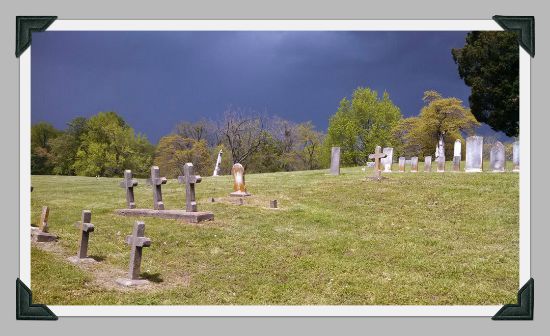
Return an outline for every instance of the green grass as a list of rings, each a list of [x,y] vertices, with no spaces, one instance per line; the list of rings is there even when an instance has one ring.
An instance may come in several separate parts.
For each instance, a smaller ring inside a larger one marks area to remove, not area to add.
[[[517,173],[392,173],[382,182],[364,181],[365,173],[357,168],[343,168],[341,176],[329,176],[327,170],[247,175],[247,188],[253,194],[242,207],[224,200],[232,189],[232,177],[205,178],[197,187],[199,210],[214,211],[215,221],[194,225],[168,220],[145,218],[146,234],[154,243],[144,250],[142,272],[153,281],[149,290],[119,289],[113,281],[128,270],[129,249],[123,238],[131,232],[134,219],[113,215],[113,209],[125,207],[124,190],[117,186],[120,179],[50,176],[32,176],[32,220],[36,223],[42,205],[50,205],[50,231],[61,237],[54,247],[33,247],[31,257],[33,295],[36,302],[54,305],[168,304],[191,305],[199,304],[318,305],[483,305],[516,302],[519,278],[519,190]],[[79,220],[82,209],[90,209],[96,230],[91,236],[89,254],[103,261],[96,265],[80,267],[67,262],[66,257],[76,254],[79,236],[73,223]],[[172,179],[162,188],[166,209],[184,208],[184,188]],[[137,206],[151,208],[152,191],[141,179],[136,191]],[[269,199],[278,199],[280,210],[268,209]],[[208,203],[208,197],[220,198],[220,202]]]

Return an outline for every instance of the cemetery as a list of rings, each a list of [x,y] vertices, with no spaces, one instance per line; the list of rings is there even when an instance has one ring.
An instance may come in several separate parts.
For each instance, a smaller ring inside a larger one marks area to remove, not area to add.
[[[107,33],[90,41],[87,33],[76,40],[51,34],[56,43],[35,43],[33,53],[46,61],[34,63],[30,138],[31,204],[30,228],[33,301],[51,305],[500,305],[517,301],[519,277],[519,183],[521,171],[519,148],[519,60],[516,34],[507,32],[419,31],[402,32],[348,31],[285,32],[154,32],[167,38],[153,39],[167,48],[161,62],[137,30],[133,36]],[[82,61],[77,55],[92,55],[113,45],[130,52],[102,54]],[[95,74],[84,78],[76,69],[85,63]],[[62,46],[79,52],[62,52],[50,46]],[[75,96],[51,94],[68,90]]]
[[[467,138],[465,162],[454,159],[437,166],[439,173],[432,170],[430,155],[419,164],[419,157],[388,159],[394,149],[377,146],[370,158],[374,167],[339,167],[340,148],[333,148],[330,169],[286,173],[246,174],[242,165],[233,165],[232,174],[203,177],[194,174],[192,163],[185,164],[184,175],[169,180],[153,165],[149,180],[135,179],[127,169],[121,179],[57,176],[33,176],[32,207],[36,225],[33,229],[32,268],[36,296],[49,304],[405,304],[496,304],[512,300],[516,293],[518,276],[518,190],[519,162],[505,162],[500,143],[493,145],[490,162],[480,161],[475,144],[483,140]],[[72,223],[80,211],[81,222]],[[61,276],[65,281],[47,281]],[[56,238],[35,238],[45,234]]]

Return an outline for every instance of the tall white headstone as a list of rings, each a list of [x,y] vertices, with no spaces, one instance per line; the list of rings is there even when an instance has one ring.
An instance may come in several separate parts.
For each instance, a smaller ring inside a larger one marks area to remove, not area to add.
[[[339,175],[340,173],[340,147],[332,147],[331,152],[331,159],[330,174],[335,175]]]
[[[435,155],[437,164],[437,172],[444,172],[445,170],[445,145],[443,136],[442,134],[439,138],[437,148],[436,146],[436,151]]]
[[[220,148],[220,150],[218,154],[216,163],[214,171],[212,176],[219,176],[221,161],[223,152]]]
[[[383,166],[385,172],[387,173],[392,171],[393,155],[393,148],[383,148],[383,150],[382,152],[387,155],[386,157],[381,159],[381,162]]]
[[[454,145],[453,165],[453,171],[456,172],[460,171],[461,153],[461,141],[458,139],[456,139]]]
[[[466,153],[465,172],[481,172],[483,167],[483,136],[471,136],[466,139]]]
[[[520,152],[519,141],[515,141],[513,144],[513,171],[515,172],[519,172],[520,168]]]
[[[490,167],[492,172],[504,172],[505,168],[505,148],[503,144],[501,142],[497,141],[491,148],[490,153]]]

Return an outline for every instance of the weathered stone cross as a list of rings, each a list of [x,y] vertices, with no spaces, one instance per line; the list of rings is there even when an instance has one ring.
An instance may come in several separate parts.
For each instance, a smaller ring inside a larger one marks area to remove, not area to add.
[[[49,207],[47,206],[43,206],[42,209],[39,225],[38,225],[41,231],[45,233],[48,233],[49,227],[48,227]]]
[[[166,177],[160,177],[160,170],[158,166],[151,166],[151,178],[147,179],[147,184],[153,186],[153,192],[154,210],[164,210],[164,204],[162,200],[162,196],[161,185],[167,183]]]
[[[184,166],[184,176],[178,176],[178,182],[184,184],[185,184],[186,194],[186,212],[197,212],[197,205],[195,197],[195,184],[202,182],[202,177],[199,175],[194,175],[193,163],[186,163]]]
[[[135,208],[134,191],[133,188],[138,185],[138,181],[137,180],[132,178],[132,174],[131,170],[125,170],[124,173],[124,180],[120,183],[120,187],[125,188],[126,190],[126,194],[127,206],[130,210],[131,209]]]
[[[83,210],[82,213],[81,221],[76,223],[75,226],[81,230],[81,237],[79,249],[77,256],[78,258],[83,259],[87,258],[88,256],[87,252],[88,250],[89,233],[94,231],[95,227],[91,222],[91,210]]]
[[[373,178],[377,180],[380,180],[381,178],[380,159],[384,158],[388,155],[386,154],[381,152],[381,146],[376,146],[374,154],[369,154],[369,159],[374,159],[375,163],[374,167],[374,171]]]
[[[126,237],[126,244],[131,246],[130,262],[129,273],[129,277],[131,280],[135,280],[139,279],[143,247],[148,247],[151,245],[151,241],[148,237],[144,237],[145,223],[140,221],[136,221],[134,225],[133,231],[132,235]]]

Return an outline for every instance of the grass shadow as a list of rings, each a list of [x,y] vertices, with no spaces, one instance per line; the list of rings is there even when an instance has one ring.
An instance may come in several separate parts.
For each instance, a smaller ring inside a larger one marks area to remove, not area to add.
[[[93,255],[92,255],[88,256],[88,257],[93,259],[98,262],[101,262],[105,260],[106,259],[105,256]]]
[[[152,273],[144,272],[140,274],[143,279],[146,279],[154,283],[160,283],[164,281],[160,276],[160,273]]]

